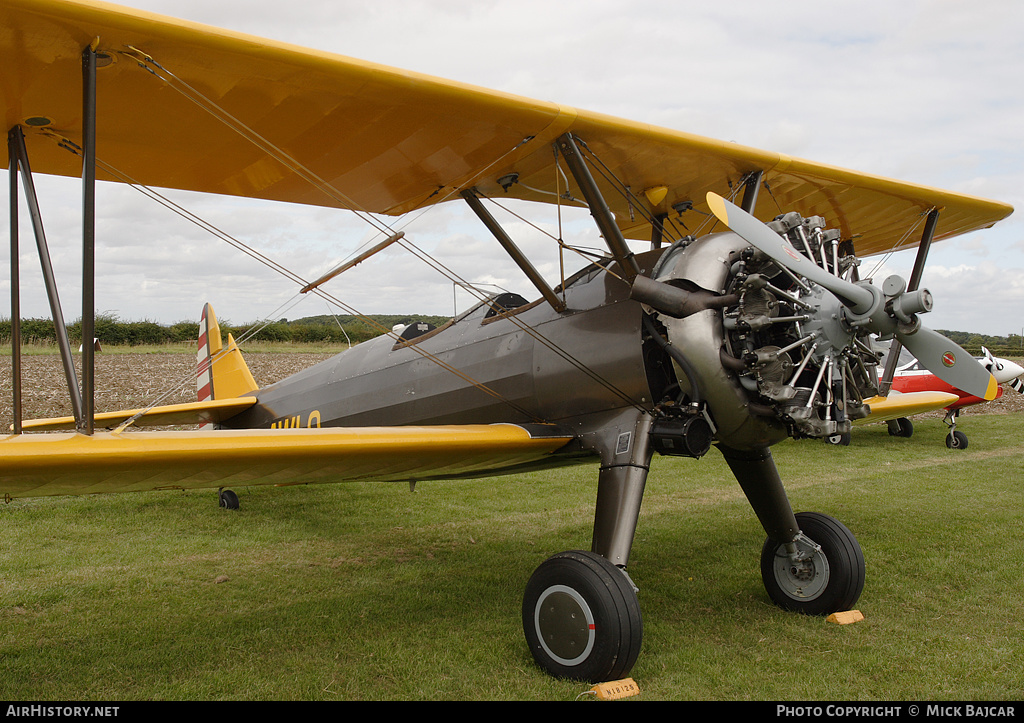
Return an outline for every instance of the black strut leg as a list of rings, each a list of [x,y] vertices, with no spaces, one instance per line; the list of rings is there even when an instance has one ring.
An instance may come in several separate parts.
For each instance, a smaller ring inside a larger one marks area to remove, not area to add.
[[[604,450],[599,475],[598,490],[592,546],[592,551],[602,555],[617,566],[625,567],[628,563],[636,528],[652,454],[649,438],[653,418],[647,414],[642,414],[637,417],[634,429],[614,437],[615,443]]]
[[[82,421],[82,400],[56,284],[44,231],[36,192],[27,153],[24,136],[20,126],[14,126],[9,135],[11,151],[17,155],[17,164],[20,168],[26,201],[32,222],[45,286],[56,333],[56,339],[63,365],[76,424]]]
[[[741,208],[748,213],[753,214],[756,206],[759,188],[763,174],[762,170],[749,173],[744,182],[744,193],[741,204]]]
[[[473,211],[495,237],[512,259],[516,263],[545,299],[556,311],[561,312],[565,310],[565,304],[550,287],[533,265],[483,205],[477,196],[475,190],[463,190],[461,195]]]
[[[933,240],[939,214],[938,210],[934,209],[929,212],[911,275],[907,285],[907,291],[913,291],[918,289],[922,278],[928,254]],[[894,338],[890,345],[890,349],[879,387],[879,395],[886,396],[890,390],[902,346],[900,342]]]
[[[83,254],[82,287],[83,291],[82,310],[82,416],[78,425],[79,431],[91,435],[94,430],[94,386],[95,286],[95,219],[96,153],[96,52],[92,45],[83,50],[83,166],[82,170],[83,200],[82,234]]]
[[[639,272],[639,266],[622,233],[615,222],[614,217],[596,183],[571,134],[566,133],[559,139],[558,146],[573,176],[579,185],[597,225],[614,258],[620,263],[628,280],[632,280]]]
[[[769,538],[780,543],[792,542],[800,530],[775,464],[770,449],[744,450],[736,450],[719,445],[719,448],[740,485]]]
[[[21,358],[20,290],[19,209],[18,159],[15,151],[13,138],[9,135],[9,214],[11,261],[11,333],[12,355],[12,397],[13,433],[22,434],[22,415]]]

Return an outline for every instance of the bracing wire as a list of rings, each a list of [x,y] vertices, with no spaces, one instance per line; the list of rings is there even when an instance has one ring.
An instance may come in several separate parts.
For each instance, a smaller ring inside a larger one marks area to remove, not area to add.
[[[130,53],[123,53],[136,61],[138,65],[179,92],[196,105],[208,112],[333,199],[339,202],[382,233],[394,233],[395,229],[359,207],[357,203],[288,154],[202,94],[147,54],[134,47],[129,47]],[[567,352],[543,337],[536,330],[509,316],[516,324],[585,373],[629,403],[640,408],[637,402]],[[443,275],[468,289],[485,302],[488,297],[407,239],[402,239],[398,244]],[[262,262],[267,258],[216,229],[214,234]],[[494,165],[514,150],[513,147],[490,165]],[[298,276],[284,270],[286,276],[297,282]],[[206,222],[194,221],[204,228]],[[453,194],[458,190],[453,188],[447,195]],[[476,386],[483,387],[480,383],[470,381]],[[519,145],[532,139],[526,138]],[[334,300],[343,309],[342,303]],[[458,373],[460,377],[466,378],[464,374]],[[515,407],[509,400],[503,400]],[[390,331],[382,328],[386,334]]]

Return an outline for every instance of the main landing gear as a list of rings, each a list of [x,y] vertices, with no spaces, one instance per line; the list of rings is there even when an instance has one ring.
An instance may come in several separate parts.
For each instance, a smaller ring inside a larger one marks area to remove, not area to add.
[[[810,615],[826,615],[851,608],[859,598],[865,582],[865,563],[861,549],[853,534],[844,525],[827,515],[811,512],[804,512],[795,515],[801,532],[793,543],[778,543],[769,538],[762,549],[761,570],[764,585],[772,601],[783,609]]]
[[[642,620],[635,588],[625,573],[600,554],[587,551],[568,551],[553,556],[538,567],[527,585],[522,610],[524,632],[531,652],[538,665],[554,676],[599,682],[624,678],[638,658],[642,637]]]
[[[555,677],[599,682],[626,677],[639,656],[643,627],[636,587],[625,571],[650,457],[636,455],[628,463],[601,467],[592,551],[569,551],[554,555],[539,566],[527,584],[522,607],[523,630],[530,650],[538,666]],[[783,609],[810,615],[825,615],[853,608],[865,584],[865,560],[856,538],[843,524],[824,514],[812,512],[793,513],[768,449],[740,451],[719,446],[769,537],[762,547],[761,568],[763,583],[771,601]]]
[[[905,417],[887,421],[888,432],[890,436],[906,438],[910,438],[913,433],[913,425],[910,419]]]
[[[945,442],[947,449],[966,449],[968,445],[968,439],[966,434],[956,429],[956,422],[960,409],[948,411],[943,420],[949,429]],[[913,430],[913,426],[910,420],[906,418],[887,421],[889,435],[897,437],[911,437]]]

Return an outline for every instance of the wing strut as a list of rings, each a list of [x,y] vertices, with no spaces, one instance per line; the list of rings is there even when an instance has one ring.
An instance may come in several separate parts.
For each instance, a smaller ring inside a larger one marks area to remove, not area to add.
[[[78,430],[88,435],[94,434],[95,344],[95,198],[96,175],[96,81],[97,59],[96,48],[100,38],[96,38],[91,45],[84,48],[82,58],[83,84],[83,157],[82,174],[83,196],[82,234],[83,256],[82,279],[82,415],[78,425]]]
[[[753,215],[756,206],[760,184],[763,177],[763,171],[757,170],[747,175],[743,181],[744,193],[740,207],[745,211]]]
[[[82,417],[82,400],[52,266],[24,137],[21,127],[16,125],[9,133],[9,150],[12,169],[20,169],[26,201],[31,218],[45,286],[56,333],[56,339],[63,365],[76,424],[80,424]],[[12,194],[10,201],[11,210],[12,254],[15,254],[18,233],[16,209],[18,202],[17,195]],[[20,325],[16,334],[12,324],[12,356],[20,356]],[[13,275],[17,269],[12,256],[12,295],[17,293],[20,285]],[[16,415],[15,426],[17,430],[21,425],[20,415]],[[11,185],[16,192],[17,181],[12,177]],[[15,407],[20,409],[20,399],[15,402]],[[20,379],[16,385],[20,394]]]
[[[95,196],[96,80],[97,56],[94,44],[84,49],[82,57],[83,81],[83,218],[82,239],[83,243],[82,368],[82,386],[79,385],[49,253],[23,131],[20,125],[16,125],[8,132],[10,206],[12,323],[11,328],[14,433],[22,433],[20,295],[18,195],[18,171],[20,171],[36,240],[37,248],[76,425],[79,432],[91,435],[94,430],[94,397],[95,269]]]
[[[559,313],[565,310],[565,305],[528,259],[483,205],[477,196],[475,190],[468,189],[461,192],[462,196],[477,216],[492,233],[512,259],[520,268],[550,305]]]
[[[937,209],[932,209],[928,215],[915,262],[907,287],[909,292],[917,289],[921,280],[929,251],[933,240],[939,213]],[[879,386],[879,396],[886,397],[890,391],[902,344],[894,338],[891,343],[883,373]]]
[[[567,133],[560,137],[558,146],[572,174],[579,185],[597,225],[614,258],[620,263],[628,281],[632,281],[635,276],[639,274],[639,266],[598,187],[571,134]]]
[[[22,434],[22,401],[20,345],[21,338],[20,309],[20,256],[18,231],[19,221],[18,216],[19,210],[18,157],[15,152],[14,129],[10,130],[8,141],[9,151],[9,217],[11,268],[11,329],[12,351],[12,398],[13,430],[15,434]]]

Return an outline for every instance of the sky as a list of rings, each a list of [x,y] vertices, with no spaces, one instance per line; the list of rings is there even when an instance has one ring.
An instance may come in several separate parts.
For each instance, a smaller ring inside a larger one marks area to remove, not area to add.
[[[1024,4],[1016,0],[869,0],[824,2],[741,0],[719,5],[686,1],[528,0],[505,2],[307,0],[285,9],[278,0],[127,0],[123,5],[530,97],[653,124],[861,171],[989,198],[1024,209],[1024,48]],[[101,183],[98,201],[96,311],[126,320],[195,321],[206,301],[231,323],[345,312],[312,295],[299,296],[295,284],[126,187]],[[928,327],[995,335],[1024,334],[1024,223],[1021,210],[994,227],[934,245],[922,283],[935,297],[934,310],[922,318]],[[367,226],[344,211],[176,192],[175,201],[305,278],[315,278],[355,252],[373,236]],[[472,297],[407,253],[393,248],[329,283],[327,291],[361,313],[450,315],[467,309]],[[446,204],[410,220],[405,233],[474,284],[537,295],[463,203]],[[66,319],[80,317],[80,188],[77,180],[36,179]],[[553,284],[558,282],[558,255],[549,237],[516,219],[502,219],[512,236]],[[22,233],[22,310],[25,317],[50,316],[27,223]],[[884,259],[865,258],[861,270],[879,280],[893,272],[909,278],[915,253],[903,252]],[[604,247],[588,214],[580,212],[562,218],[565,239],[593,247]],[[0,316],[10,317],[9,258],[0,253]],[[530,219],[549,231],[559,223],[549,206]],[[570,268],[584,263],[569,257]]]

